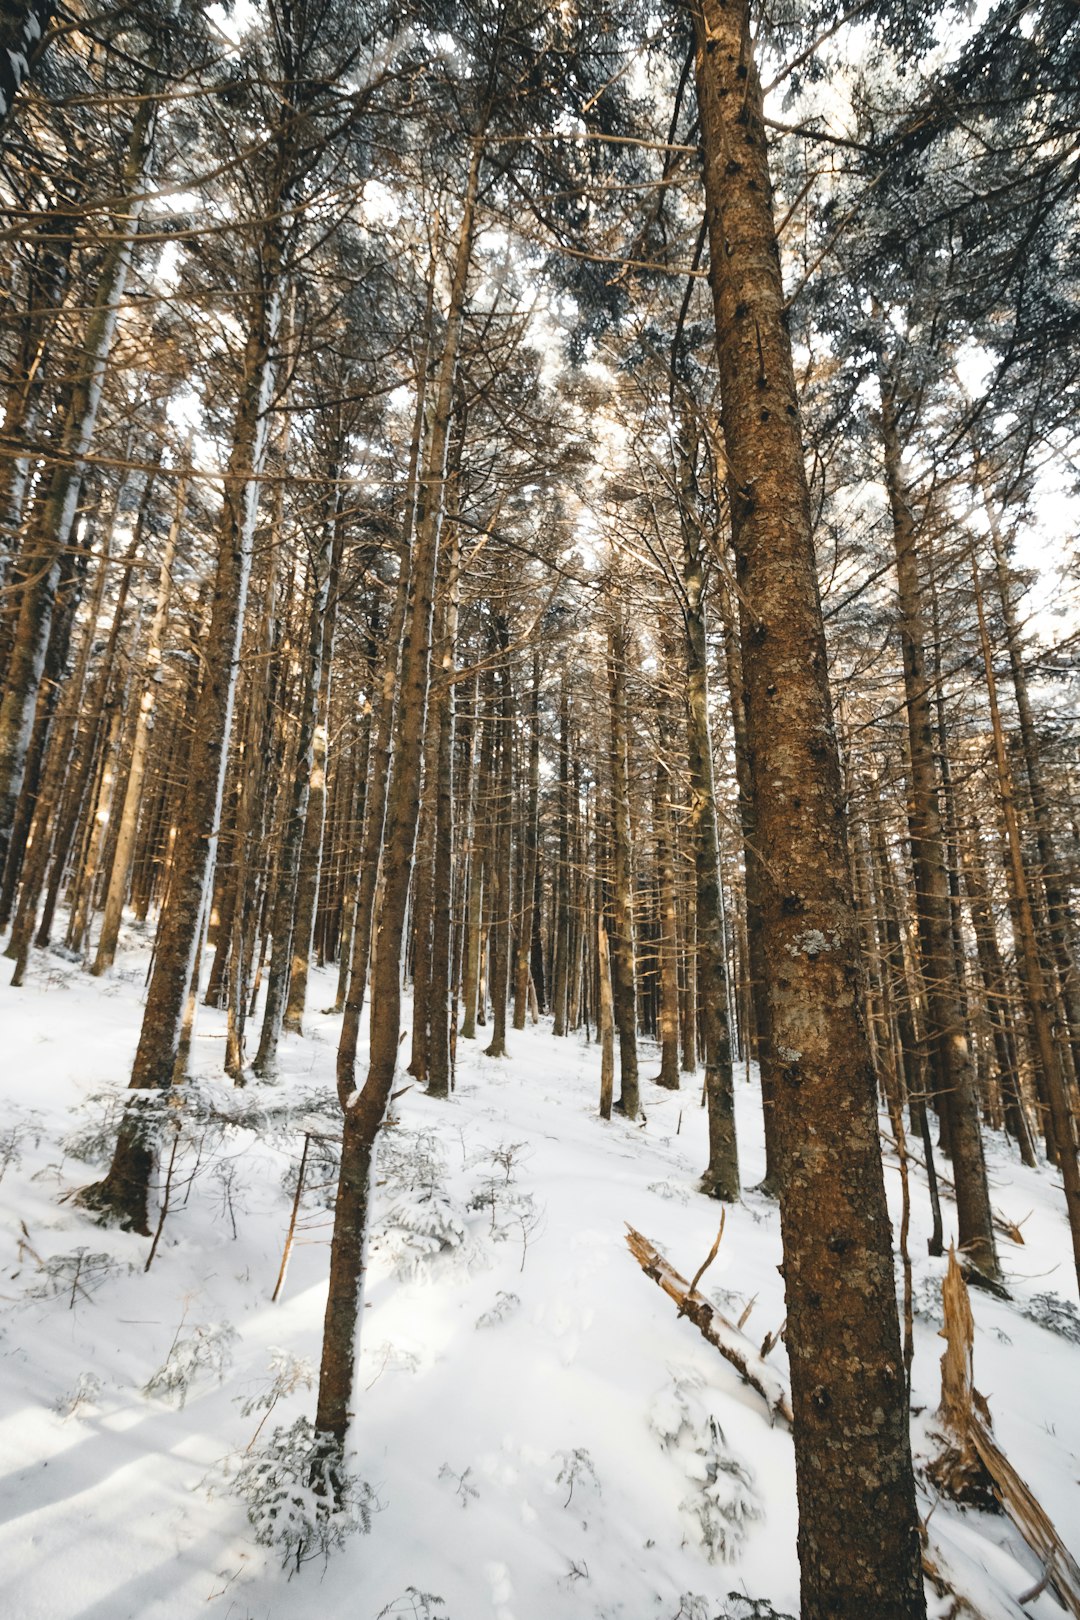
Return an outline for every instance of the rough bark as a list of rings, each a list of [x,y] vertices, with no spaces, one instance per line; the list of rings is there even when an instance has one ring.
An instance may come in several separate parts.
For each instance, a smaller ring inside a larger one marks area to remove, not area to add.
[[[843,808],[796,389],[784,308],[760,86],[752,47],[748,4],[692,0],[723,427],[741,610],[749,753],[763,871],[762,925],[770,972],[769,1023],[777,1067],[776,1118],[782,1176],[780,1195],[798,1499],[803,1620],[920,1620],[925,1613],[906,1400],[873,1080],[858,1004],[855,915],[843,838]]]

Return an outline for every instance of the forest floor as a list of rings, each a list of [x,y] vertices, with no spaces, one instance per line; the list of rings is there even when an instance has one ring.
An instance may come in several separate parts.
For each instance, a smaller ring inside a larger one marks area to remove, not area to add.
[[[100,1228],[63,1197],[94,1177],[137,1042],[147,947],[130,931],[114,977],[97,982],[55,953],[38,954],[24,989],[0,988],[0,1255],[0,1565],[5,1612],[22,1620],[371,1620],[392,1614],[428,1620],[700,1620],[798,1612],[794,1470],[790,1432],[636,1265],[624,1242],[629,1221],[690,1278],[715,1239],[720,1207],[696,1191],[707,1141],[698,1080],[671,1094],[645,1082],[643,1123],[598,1120],[599,1052],[579,1036],[556,1041],[547,1022],[512,1035],[506,1061],[460,1042],[456,1093],[447,1103],[407,1090],[382,1141],[353,1432],[356,1471],[375,1494],[370,1530],[291,1574],[256,1536],[235,1486],[274,1430],[313,1415],[331,1226],[336,1018],[312,1012],[305,1038],[284,1038],[280,1082],[237,1090],[220,1076],[224,1017],[200,1007],[191,1104],[184,1110],[168,1217],[148,1275],[149,1240]],[[1073,1549],[1080,1543],[1080,1330],[1060,1188],[1049,1169],[1025,1170],[993,1136],[989,1148],[994,1206],[1023,1229],[1024,1246],[1001,1243],[1011,1302],[976,1294],[975,1383],[989,1401],[998,1442]],[[753,1075],[739,1069],[736,1097],[745,1187],[702,1288],[745,1331],[758,1344],[784,1321],[777,1207],[752,1189],[764,1170],[759,1096]],[[1042,1571],[1005,1518],[939,1503],[923,1488],[933,1554],[978,1616],[1050,1620],[1063,1612],[1049,1589],[1019,1608]],[[941,1260],[928,1260],[925,1178],[914,1168],[914,1445],[926,1456],[939,1389]],[[311,1135],[300,1231],[279,1303],[272,1302],[305,1133]],[[332,1001],[332,976],[314,972],[308,1004]],[[888,1169],[889,1194],[898,1218],[899,1174]],[[642,1075],[656,1072],[655,1051],[643,1046]],[[782,1342],[768,1359],[787,1373]]]

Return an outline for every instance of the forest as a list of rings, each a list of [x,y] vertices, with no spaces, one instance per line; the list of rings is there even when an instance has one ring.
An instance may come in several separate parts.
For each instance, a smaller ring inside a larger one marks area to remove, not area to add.
[[[1080,13],[1071,0],[181,0],[0,0],[0,1545],[8,1614],[33,1620],[1000,1620],[1080,1618]]]

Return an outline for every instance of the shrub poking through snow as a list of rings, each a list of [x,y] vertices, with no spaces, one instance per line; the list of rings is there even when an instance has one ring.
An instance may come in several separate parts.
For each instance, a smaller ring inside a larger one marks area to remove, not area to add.
[[[297,1571],[304,1563],[321,1556],[325,1560],[354,1534],[370,1532],[372,1516],[378,1505],[373,1490],[346,1467],[340,1448],[315,1430],[309,1419],[300,1417],[289,1428],[277,1427],[259,1449],[249,1451],[238,1467],[231,1489],[245,1502],[257,1544],[276,1550],[284,1567]]]
[[[1030,1320],[1075,1344],[1080,1344],[1080,1311],[1073,1302],[1048,1292],[1033,1295],[1023,1308],[1022,1314]]]
[[[189,1336],[182,1338],[177,1335],[164,1363],[151,1377],[143,1388],[144,1395],[166,1399],[178,1398],[180,1407],[184,1406],[192,1383],[203,1373],[211,1373],[222,1381],[233,1360],[233,1348],[239,1337],[232,1324],[198,1324]]]
[[[94,1253],[82,1246],[69,1253],[55,1255],[39,1261],[42,1279],[27,1291],[30,1297],[45,1299],[66,1296],[69,1309],[74,1309],[80,1301],[87,1300],[110,1278],[129,1273],[134,1268],[105,1252]]]
[[[481,1328],[495,1326],[505,1321],[519,1309],[521,1304],[520,1297],[515,1293],[500,1288],[497,1293],[493,1304],[477,1318],[476,1327]]]
[[[560,1462],[560,1468],[555,1483],[567,1486],[567,1495],[563,1507],[569,1507],[573,1495],[575,1486],[579,1483],[591,1485],[599,1494],[600,1484],[589,1452],[583,1448],[577,1448],[569,1452],[555,1453]]]
[[[380,1222],[380,1245],[385,1244],[401,1277],[407,1281],[423,1276],[426,1262],[441,1254],[458,1251],[465,1257],[470,1250],[464,1212],[444,1191],[436,1189],[422,1194],[416,1199],[400,1199]]]
[[[75,1415],[81,1406],[90,1406],[98,1404],[103,1387],[101,1379],[93,1372],[87,1371],[79,1375],[73,1388],[57,1400],[54,1408],[64,1420]]]
[[[763,1516],[751,1470],[731,1453],[720,1426],[698,1395],[705,1382],[694,1370],[684,1369],[672,1373],[672,1384],[657,1396],[649,1411],[649,1423],[665,1449],[678,1454],[688,1479],[695,1487],[680,1504],[680,1511],[690,1520],[710,1562],[732,1562],[738,1555],[745,1539],[747,1524]]]
[[[422,1592],[410,1585],[402,1596],[380,1610],[376,1620],[391,1620],[391,1617],[401,1617],[401,1620],[450,1620],[445,1610],[445,1600],[438,1595]]]
[[[719,1613],[713,1620],[795,1620],[795,1616],[775,1610],[771,1603],[766,1600],[749,1598],[741,1594],[731,1592],[727,1597]]]

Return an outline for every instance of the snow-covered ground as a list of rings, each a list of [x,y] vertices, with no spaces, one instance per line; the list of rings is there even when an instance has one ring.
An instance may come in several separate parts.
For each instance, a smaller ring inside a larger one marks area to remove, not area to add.
[[[456,1094],[446,1103],[407,1090],[384,1137],[353,1428],[356,1470],[378,1499],[370,1531],[288,1577],[273,1549],[259,1546],[233,1482],[273,1431],[315,1411],[303,1361],[317,1367],[331,1230],[325,1144],[314,1142],[300,1229],[280,1301],[271,1303],[305,1131],[332,1136],[335,1018],[312,1012],[305,1039],[285,1038],[280,1084],[236,1090],[220,1077],[224,1019],[200,1007],[195,1059],[201,1106],[185,1115],[169,1215],[149,1274],[147,1240],[100,1228],[63,1198],[99,1173],[92,1149],[106,1115],[100,1094],[125,1086],[138,1030],[147,949],[131,934],[113,979],[95,982],[52,953],[37,956],[25,989],[0,988],[0,1146],[3,1264],[0,1340],[0,1566],[4,1613],[22,1620],[298,1620],[396,1615],[453,1620],[707,1620],[755,1613],[728,1594],[767,1600],[781,1614],[799,1610],[791,1436],[631,1259],[624,1240],[629,1221],[692,1276],[715,1238],[720,1208],[695,1190],[707,1140],[698,1081],[674,1095],[644,1084],[645,1123],[598,1121],[599,1053],[578,1036],[556,1041],[546,1023],[512,1036],[508,1061],[461,1041]],[[1002,1243],[1012,1303],[976,1295],[975,1382],[989,1401],[999,1442],[1073,1549],[1080,1543],[1080,1318],[1063,1308],[1064,1334],[1024,1316],[1035,1295],[1076,1298],[1059,1185],[1048,1170],[1026,1171],[993,1139],[989,1146],[995,1207],[1024,1226],[1025,1247]],[[1050,1591],[1018,1608],[1042,1573],[1005,1518],[961,1511],[925,1496],[933,1552],[980,1616],[1050,1619],[1063,1613]],[[733,1318],[759,1343],[784,1320],[776,1207],[751,1190],[728,1216],[721,1248],[701,1287]],[[918,1308],[913,1394],[916,1448],[925,1453],[939,1386],[938,1287],[944,1263],[926,1259],[926,1187],[917,1171],[912,1242]],[[738,1118],[746,1188],[764,1171],[758,1090],[739,1070]],[[311,1007],[332,1000],[331,975],[312,973]],[[655,1072],[655,1053],[643,1046],[643,1075]],[[782,1342],[769,1359],[785,1371]]]

